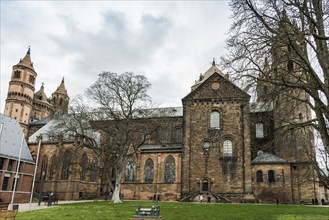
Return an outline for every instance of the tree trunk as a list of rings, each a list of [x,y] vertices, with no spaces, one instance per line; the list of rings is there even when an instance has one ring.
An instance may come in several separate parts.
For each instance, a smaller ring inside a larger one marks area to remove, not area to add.
[[[120,197],[121,181],[122,177],[122,173],[120,170],[118,173],[117,171],[115,183],[115,187],[112,198],[112,202],[115,203],[120,203],[122,202]]]

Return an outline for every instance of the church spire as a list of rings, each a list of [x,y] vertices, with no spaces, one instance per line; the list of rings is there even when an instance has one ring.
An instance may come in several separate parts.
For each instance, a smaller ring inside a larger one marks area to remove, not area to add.
[[[24,58],[22,59],[20,59],[19,63],[16,65],[24,66],[29,68],[33,70],[34,70],[33,63],[31,60],[31,50],[29,45],[28,50]]]

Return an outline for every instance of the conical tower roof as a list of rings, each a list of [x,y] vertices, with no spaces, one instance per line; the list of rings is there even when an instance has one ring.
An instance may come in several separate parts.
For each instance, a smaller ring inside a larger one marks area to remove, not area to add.
[[[30,47],[29,47],[27,52],[24,58],[22,59],[20,59],[19,63],[15,65],[27,67],[33,70],[34,70],[33,63],[31,60],[30,51]]]
[[[61,83],[53,94],[60,93],[58,94],[63,94],[67,96],[67,91],[65,87],[64,80],[64,76]]]
[[[48,102],[48,99],[44,91],[44,86],[43,83],[39,91],[37,91],[34,95],[34,100],[38,101],[47,102]]]

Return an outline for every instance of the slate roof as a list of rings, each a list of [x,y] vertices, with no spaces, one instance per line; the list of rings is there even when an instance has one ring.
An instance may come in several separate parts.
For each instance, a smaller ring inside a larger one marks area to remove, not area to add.
[[[62,134],[64,133],[63,140],[65,142],[72,142],[76,139],[72,131],[63,130],[65,129],[59,125],[63,122],[61,120],[57,119],[52,119],[46,124],[30,136],[28,142],[30,144],[35,144],[38,142],[38,138],[41,134],[42,138],[42,142],[45,143],[56,143],[59,141],[57,135]],[[90,137],[92,137],[96,140],[99,145],[100,143],[100,133],[92,130],[91,127],[87,128],[83,132]],[[66,121],[70,120],[69,115],[65,116],[64,115]]]
[[[250,103],[250,112],[255,112],[253,113],[260,112],[265,112],[272,111],[273,109],[273,102],[271,101],[266,101],[268,102],[262,101],[258,102]]]
[[[258,151],[257,156],[252,162],[252,164],[266,164],[283,163],[287,163],[289,162],[275,155],[261,151]]]
[[[157,153],[162,152],[162,153],[166,152],[175,153],[181,153],[183,148],[182,149],[182,144],[144,144],[143,146],[142,144],[142,149],[141,149],[143,153]]]
[[[3,157],[12,159],[17,160],[19,159],[19,155],[21,143],[23,135],[23,132],[19,123],[15,120],[0,113],[1,121],[0,119],[0,124],[3,124],[2,130],[0,134],[0,156]],[[23,142],[23,144],[21,157],[21,161],[30,162],[34,163],[27,144],[24,137]]]

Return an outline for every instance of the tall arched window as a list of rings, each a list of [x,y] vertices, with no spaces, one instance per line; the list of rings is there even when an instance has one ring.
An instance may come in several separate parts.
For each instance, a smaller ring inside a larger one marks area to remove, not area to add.
[[[169,155],[166,159],[165,162],[165,166],[164,179],[165,183],[171,183],[175,182],[175,161],[174,157],[173,157]]]
[[[69,178],[69,174],[71,159],[71,154],[69,150],[66,150],[63,156],[62,166],[61,175],[61,180],[68,180]]]
[[[45,180],[47,173],[48,159],[46,155],[45,154],[42,158],[41,168],[40,179],[41,180],[43,174]]]
[[[233,146],[232,141],[228,140],[225,140],[223,143],[223,156],[226,157],[232,157],[233,155]]]
[[[210,117],[210,127],[213,128],[218,128],[216,129],[220,128],[220,113],[217,111],[212,111]]]
[[[128,182],[134,182],[135,180],[136,168],[136,164],[134,158],[133,159],[132,157],[128,159],[126,165],[126,170],[125,181]]]
[[[181,143],[182,141],[182,129],[180,128],[176,128],[176,141],[177,143]]]
[[[256,182],[263,182],[263,172],[260,170],[259,169],[256,173]]]
[[[90,168],[89,181],[92,182],[96,182],[97,176],[97,160],[94,158],[93,157],[91,164],[90,163]]]
[[[145,165],[144,173],[145,177],[144,182],[147,183],[152,183],[153,181],[154,169],[154,165],[153,160],[149,158],[146,162]]]
[[[268,182],[275,182],[275,174],[273,170],[269,170],[268,173]]]
[[[256,138],[264,138],[264,131],[263,124],[261,123],[257,123],[256,126]]]
[[[56,158],[56,156],[53,156],[50,161],[49,177],[47,178],[50,180],[52,180],[56,171],[56,161],[57,163]]]
[[[86,174],[88,166],[88,158],[85,152],[82,156],[80,163],[81,170],[80,175],[80,179],[81,181],[85,181],[86,177]]]

